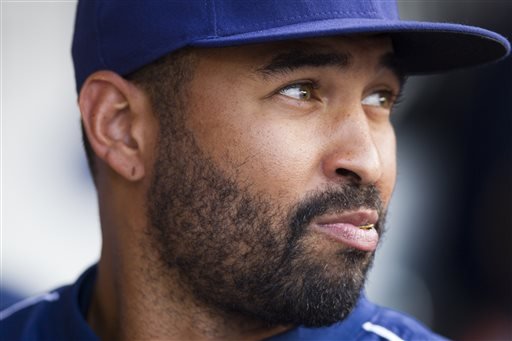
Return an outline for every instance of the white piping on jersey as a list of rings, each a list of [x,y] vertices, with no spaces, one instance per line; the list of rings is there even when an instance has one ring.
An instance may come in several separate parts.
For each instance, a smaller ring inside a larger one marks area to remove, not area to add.
[[[0,312],[0,321],[10,316],[18,311],[42,301],[46,301],[50,302],[58,300],[60,296],[58,292],[51,292],[45,294],[27,298],[12,305],[5,309]]]
[[[387,340],[392,341],[404,341],[404,340],[388,329],[379,325],[374,324],[370,322],[365,322],[362,326],[366,331],[371,332]]]

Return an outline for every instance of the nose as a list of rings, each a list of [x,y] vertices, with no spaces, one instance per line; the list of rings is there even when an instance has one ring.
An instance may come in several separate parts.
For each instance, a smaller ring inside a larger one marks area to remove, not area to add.
[[[323,159],[322,166],[324,175],[331,181],[340,182],[351,182],[364,185],[371,184],[375,184],[381,177],[383,173],[381,156],[378,145],[375,140],[375,135],[378,133],[373,131],[371,125],[366,118],[364,112],[360,112],[349,115],[336,124],[337,128],[328,138],[328,142],[329,146]]]

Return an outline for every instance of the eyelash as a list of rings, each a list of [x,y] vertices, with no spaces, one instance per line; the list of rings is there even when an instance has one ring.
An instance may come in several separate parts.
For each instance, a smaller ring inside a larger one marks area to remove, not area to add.
[[[280,88],[280,89],[276,91],[276,94],[283,94],[283,91],[291,89],[295,87],[308,86],[313,90],[319,89],[318,88],[320,87],[318,82],[314,80],[305,80],[303,81],[296,81]],[[315,99],[314,95],[314,91],[311,94],[311,98]]]
[[[397,93],[392,90],[386,89],[382,89],[374,91],[373,93],[385,94],[389,99],[391,103],[390,109],[395,110],[398,104],[402,103],[403,97],[403,88]],[[320,88],[318,81],[312,80],[306,80],[304,81],[298,81],[289,84],[277,90],[276,94],[280,94],[286,96],[282,93],[286,90],[292,89],[293,87],[308,86],[313,90]],[[315,99],[314,92],[311,93],[311,98],[306,99],[303,101],[308,101],[311,99]]]

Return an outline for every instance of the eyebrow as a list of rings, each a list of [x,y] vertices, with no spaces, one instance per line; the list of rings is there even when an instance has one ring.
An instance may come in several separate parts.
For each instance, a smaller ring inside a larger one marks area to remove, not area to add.
[[[342,69],[348,68],[353,62],[354,57],[349,53],[334,52],[314,53],[305,52],[301,49],[294,49],[278,54],[273,57],[269,63],[264,66],[256,70],[265,77],[270,77],[276,75],[285,74],[306,67],[329,67],[333,66]],[[401,68],[398,60],[393,52],[389,52],[380,57],[377,68],[384,68],[388,69],[395,75],[399,82],[401,90],[403,88],[407,78],[405,73]]]
[[[293,49],[277,55],[273,57],[269,63],[262,67],[257,69],[257,71],[266,77],[291,72],[301,68],[310,67],[322,67],[333,66],[341,68],[346,68],[351,64],[353,57],[347,53],[307,53],[302,50],[297,49]]]

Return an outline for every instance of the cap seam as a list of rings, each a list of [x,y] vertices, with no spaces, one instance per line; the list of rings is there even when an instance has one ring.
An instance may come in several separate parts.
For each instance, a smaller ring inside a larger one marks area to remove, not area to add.
[[[339,15],[362,15],[366,16],[371,15],[375,16],[378,13],[375,11],[369,11],[365,12],[357,11],[328,11],[324,12],[318,12],[308,13],[308,15],[299,15],[281,18],[277,20],[262,22],[257,24],[249,25],[239,25],[231,27],[228,29],[223,29],[217,28],[215,34],[217,35],[218,33],[222,34],[229,33],[228,31],[239,29],[249,29],[265,27],[270,24],[283,23],[283,26],[287,24],[290,21],[300,19],[311,19],[320,20],[339,19],[337,18],[314,18],[317,16],[322,16],[330,14]],[[380,19],[374,17],[372,18],[365,17],[359,19]]]

